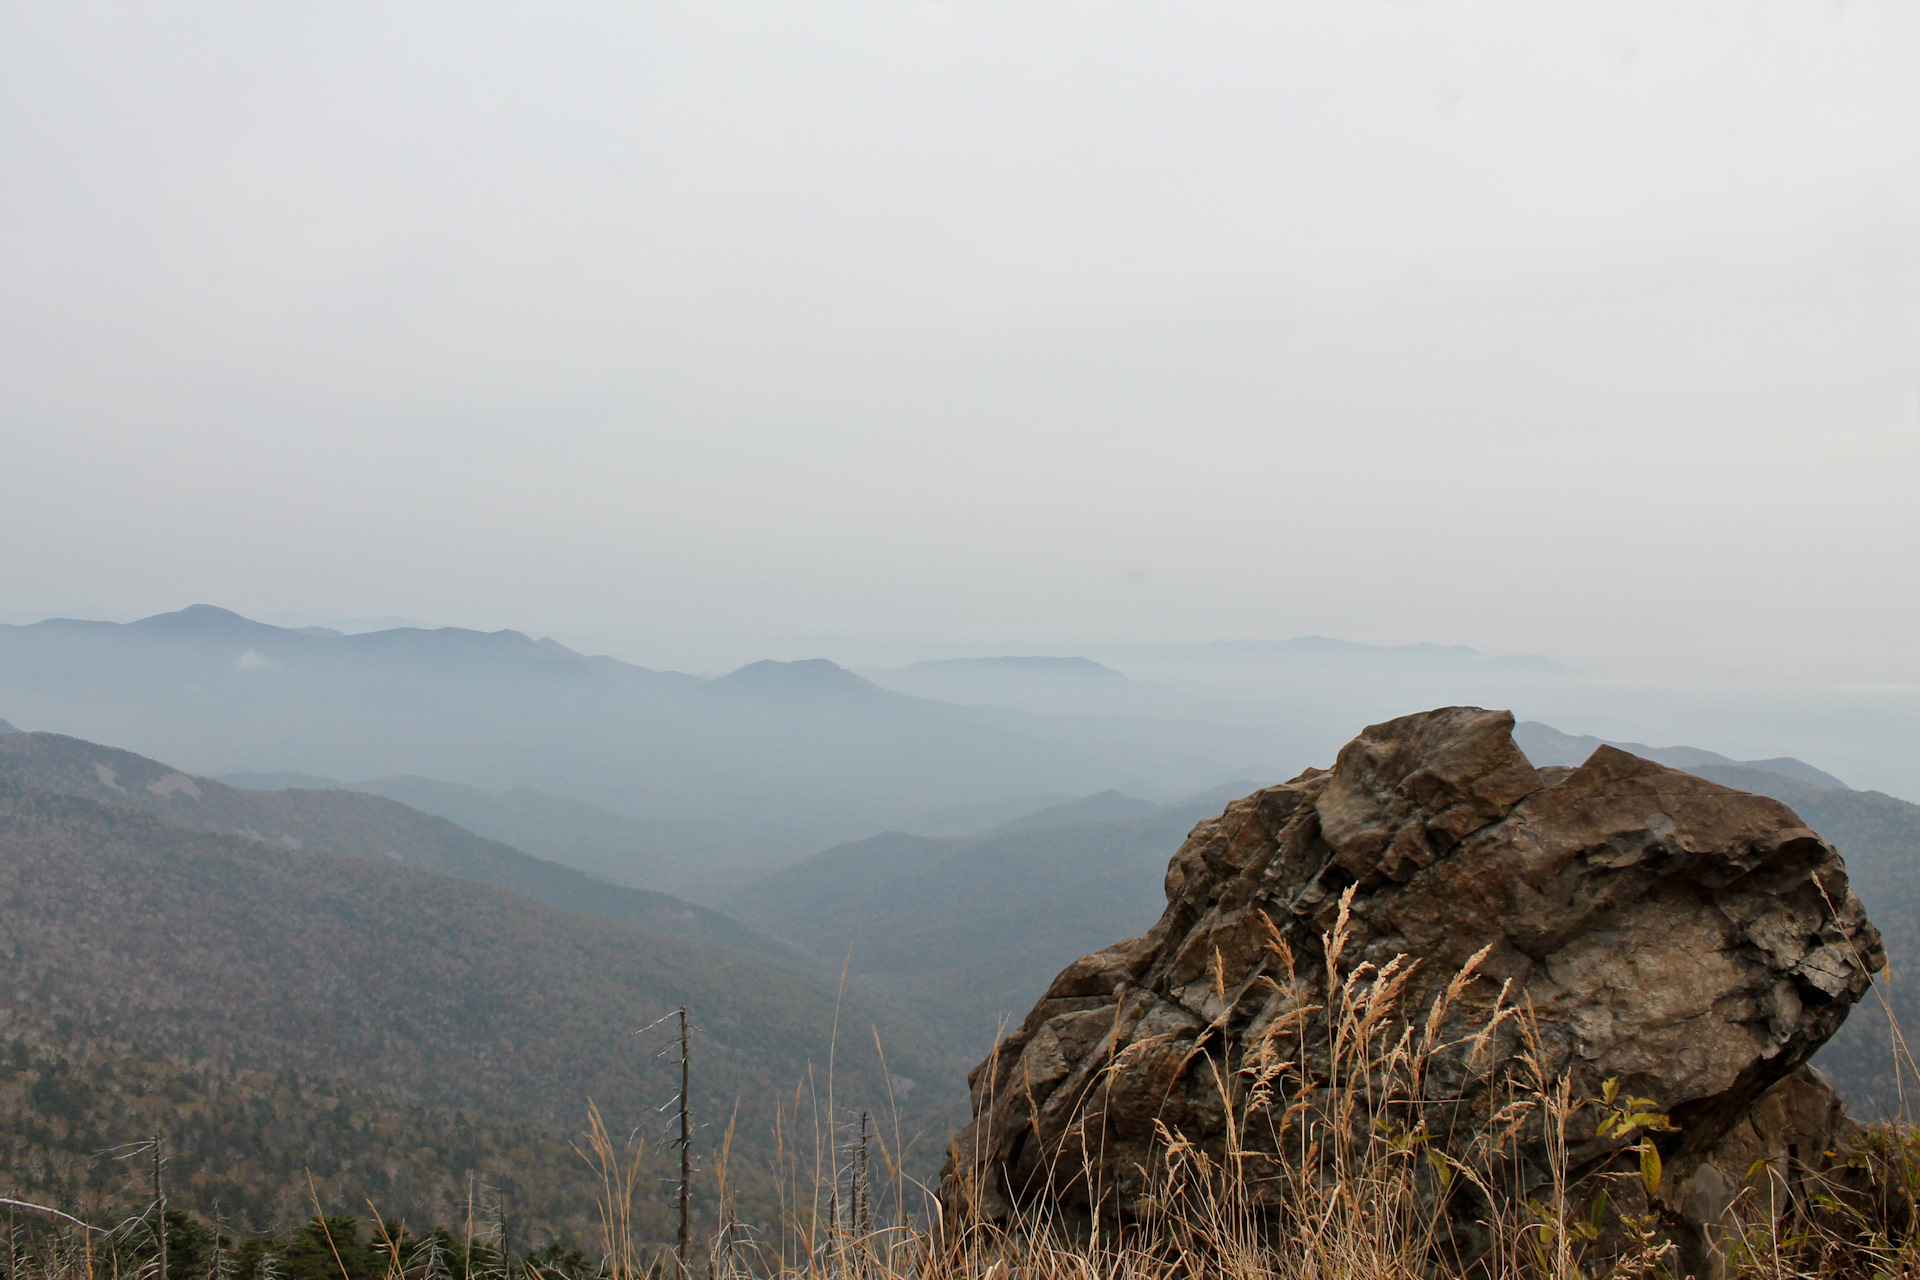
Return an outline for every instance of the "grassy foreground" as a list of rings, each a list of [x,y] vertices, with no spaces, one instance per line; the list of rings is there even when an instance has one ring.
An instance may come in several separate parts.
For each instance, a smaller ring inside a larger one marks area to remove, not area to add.
[[[1850,1147],[1815,1163],[1756,1161],[1722,1215],[1688,1237],[1665,1199],[1657,1134],[1670,1129],[1657,1100],[1628,1097],[1610,1081],[1596,1098],[1576,1098],[1567,1077],[1555,1075],[1524,1010],[1499,993],[1462,1033],[1449,1013],[1476,981],[1470,961],[1428,1010],[1399,1008],[1411,965],[1338,967],[1346,941],[1342,922],[1325,939],[1326,979],[1294,985],[1292,1009],[1242,1045],[1231,1070],[1195,1043],[1190,1069],[1211,1072],[1224,1106],[1226,1141],[1205,1146],[1161,1127],[1152,1167],[1125,1192],[1102,1186],[1091,1157],[1053,1169],[1050,1184],[1001,1217],[955,1215],[994,1198],[963,1185],[938,1198],[902,1172],[898,1134],[861,1113],[857,1126],[835,1104],[831,1076],[780,1110],[773,1141],[780,1206],[771,1221],[743,1222],[735,1204],[731,1126],[689,1191],[704,1202],[681,1242],[658,1238],[657,1153],[611,1129],[593,1107],[577,1152],[599,1187],[596,1238],[530,1249],[513,1238],[506,1208],[474,1186],[462,1221],[417,1234],[368,1205],[362,1218],[313,1200],[313,1220],[283,1233],[232,1240],[214,1225],[169,1210],[158,1192],[116,1223],[67,1207],[7,1201],[7,1280],[629,1280],[752,1276],[860,1280],[1157,1280],[1200,1276],[1252,1280],[1384,1280],[1407,1277],[1501,1280],[1634,1280],[1656,1277],[1876,1279],[1920,1276],[1920,1129],[1899,1122],[1864,1127]],[[1480,1080],[1476,1124],[1457,1133],[1435,1120],[1467,1099],[1430,1096],[1429,1078]],[[1573,1135],[1596,1132],[1616,1140],[1616,1158],[1575,1178],[1566,1157]],[[1082,1104],[1082,1150],[1093,1150],[1103,1117],[1098,1086]],[[1275,934],[1275,972],[1292,979],[1295,962]]]

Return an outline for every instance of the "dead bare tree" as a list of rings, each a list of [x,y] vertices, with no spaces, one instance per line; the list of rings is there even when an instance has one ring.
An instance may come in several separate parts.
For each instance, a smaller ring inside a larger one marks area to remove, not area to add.
[[[690,1206],[692,1175],[691,1150],[690,1063],[688,1008],[683,1005],[677,1010],[679,1057],[681,1076],[678,1104],[679,1135],[677,1141],[680,1150],[678,1255],[683,1275],[690,1277]]]
[[[691,1199],[694,1165],[691,1143],[693,1126],[690,1098],[691,1078],[691,1034],[698,1029],[690,1020],[688,1006],[682,1005],[636,1033],[642,1034],[670,1019],[677,1019],[677,1034],[674,1042],[656,1056],[665,1057],[680,1070],[679,1087],[675,1097],[658,1110],[663,1113],[671,1109],[677,1122],[677,1136],[671,1139],[669,1145],[678,1147],[680,1156],[677,1184],[678,1216],[676,1258],[683,1280],[691,1280]]]

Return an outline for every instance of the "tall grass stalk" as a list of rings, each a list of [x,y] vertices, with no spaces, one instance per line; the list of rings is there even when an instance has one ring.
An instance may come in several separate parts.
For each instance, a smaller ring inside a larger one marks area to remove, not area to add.
[[[1270,923],[1264,963],[1235,989],[1216,955],[1211,971],[1216,1016],[1185,1046],[1175,1078],[1201,1079],[1220,1101],[1218,1133],[1189,1135],[1157,1120],[1148,1168],[1116,1170],[1110,1156],[1115,1096],[1146,1051],[1173,1041],[1140,1041],[1114,1053],[1088,1089],[1037,1185],[1017,1188],[1005,1217],[944,1220],[939,1199],[907,1176],[898,1111],[847,1144],[832,1079],[803,1078],[775,1122],[780,1221],[740,1224],[730,1198],[734,1127],[730,1122],[715,1167],[716,1231],[705,1249],[685,1252],[640,1236],[636,1205],[646,1155],[641,1142],[619,1143],[590,1103],[582,1154],[597,1175],[601,1280],[647,1280],[689,1274],[807,1280],[1428,1280],[1646,1280],[1679,1274],[1680,1261],[1650,1201],[1661,1176],[1656,1147],[1643,1135],[1608,1168],[1574,1177],[1569,1140],[1581,1110],[1615,1100],[1579,1098],[1543,1043],[1530,1008],[1478,976],[1483,950],[1448,979],[1423,1009],[1405,1007],[1416,961],[1348,962],[1350,893],[1322,942],[1323,973],[1310,980]],[[1889,1123],[1871,1128],[1831,1175],[1757,1162],[1711,1231],[1715,1280],[1920,1276],[1920,1130]],[[91,1232],[51,1218],[57,1229],[6,1280],[120,1280],[120,1262],[97,1268]],[[892,1213],[871,1213],[870,1143],[881,1154]],[[1230,1038],[1229,1023],[1252,996],[1263,1012]],[[979,1186],[949,1201],[988,1202]],[[519,1280],[552,1280],[526,1262]]]
[[[653,1272],[635,1230],[635,1202],[645,1158],[645,1142],[636,1139],[630,1143],[631,1156],[613,1139],[596,1104],[588,1103],[588,1129],[585,1149],[576,1148],[596,1173],[600,1186],[597,1198],[602,1262],[600,1272],[607,1280],[640,1280]]]

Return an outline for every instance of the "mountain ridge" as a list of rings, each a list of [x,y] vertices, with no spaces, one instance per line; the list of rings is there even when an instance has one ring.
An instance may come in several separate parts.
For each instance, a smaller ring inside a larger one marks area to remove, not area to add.
[[[0,737],[0,777],[24,788],[82,798],[113,807],[138,811],[183,829],[243,837],[276,849],[314,849],[403,865],[511,890],[556,907],[602,915],[657,931],[778,956],[792,954],[785,948],[713,910],[665,894],[595,881],[578,870],[542,859],[386,797],[350,789],[250,791],[186,773],[136,753],[55,734],[23,733]]]
[[[1591,735],[1569,735],[1539,721],[1521,721],[1515,725],[1514,740],[1536,765],[1578,765],[1603,744],[1672,767],[1694,772],[1695,766],[1738,767],[1759,770],[1829,790],[1850,790],[1847,784],[1835,776],[1790,756],[1759,760],[1739,761],[1717,752],[1688,746],[1654,747],[1638,742],[1602,739]]]
[[[349,782],[338,779],[298,773],[235,773],[213,779],[247,791],[344,790],[385,797],[425,813],[444,818],[488,839],[496,840],[611,883],[640,887],[673,878],[656,846],[661,828],[581,801],[554,796],[525,784],[494,790],[411,774]]]
[[[989,707],[964,707],[888,691],[825,659],[746,665],[716,680],[646,668],[513,632],[404,628],[340,635],[315,635],[255,622],[213,606],[196,606],[126,624],[59,620],[0,628],[0,704],[19,720],[86,740],[116,743],[205,777],[247,771],[343,778],[425,777],[497,791],[521,785],[621,814],[647,830],[648,887],[693,894],[935,810],[1042,792],[1081,794],[1109,787],[1177,795],[1229,775],[1258,753],[1223,746],[1214,728],[1054,721]]]

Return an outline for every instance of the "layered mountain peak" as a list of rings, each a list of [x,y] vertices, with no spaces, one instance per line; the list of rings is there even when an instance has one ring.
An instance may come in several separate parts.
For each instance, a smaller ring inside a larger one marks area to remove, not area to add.
[[[275,629],[249,619],[238,613],[211,604],[197,603],[177,611],[153,615],[126,625],[146,631],[212,634],[267,629]]]
[[[713,681],[717,688],[746,691],[764,694],[816,697],[822,695],[853,696],[872,696],[884,692],[869,681],[829,660],[816,658],[788,662],[764,660],[749,664]]]

